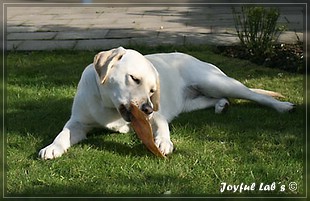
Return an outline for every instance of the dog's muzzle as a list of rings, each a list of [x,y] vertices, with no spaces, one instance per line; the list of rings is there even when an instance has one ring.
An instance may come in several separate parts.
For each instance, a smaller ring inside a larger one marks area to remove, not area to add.
[[[130,105],[128,109],[124,104],[123,104],[121,105],[120,105],[118,109],[119,111],[119,112],[124,120],[128,122],[131,122],[131,110]],[[150,104],[145,103],[143,104],[142,105],[140,109],[142,111],[150,118],[152,117],[153,110],[152,106],[148,105]]]

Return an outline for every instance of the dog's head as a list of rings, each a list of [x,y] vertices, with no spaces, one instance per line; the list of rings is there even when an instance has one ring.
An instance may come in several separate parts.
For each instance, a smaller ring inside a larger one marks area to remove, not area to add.
[[[96,55],[94,59],[94,66],[99,77],[100,83],[99,83],[104,89],[105,96],[107,96],[125,120],[129,122],[130,120],[130,104],[133,103],[151,118],[153,111],[159,111],[159,104],[160,86],[158,73],[152,64],[142,55],[136,51],[132,50],[126,50],[120,46],[119,48],[101,52]]]

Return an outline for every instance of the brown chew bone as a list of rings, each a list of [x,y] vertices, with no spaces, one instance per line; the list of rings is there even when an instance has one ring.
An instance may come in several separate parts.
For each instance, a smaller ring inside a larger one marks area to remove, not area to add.
[[[154,141],[153,136],[152,129],[148,120],[144,112],[141,111],[137,106],[132,103],[131,104],[131,124],[137,135],[142,142],[147,148],[149,150],[154,154],[157,156],[164,158],[166,158],[166,157],[158,148],[155,144]]]

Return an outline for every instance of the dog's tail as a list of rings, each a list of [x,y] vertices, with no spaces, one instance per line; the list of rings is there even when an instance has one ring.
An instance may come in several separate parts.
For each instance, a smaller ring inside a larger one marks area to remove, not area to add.
[[[286,97],[281,94],[277,92],[266,90],[260,89],[256,89],[250,88],[250,90],[259,94],[261,94],[269,96],[276,98],[284,98]]]

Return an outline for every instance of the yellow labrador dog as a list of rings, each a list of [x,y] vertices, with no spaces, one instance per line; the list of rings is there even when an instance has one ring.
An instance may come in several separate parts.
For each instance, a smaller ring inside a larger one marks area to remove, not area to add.
[[[294,104],[287,102],[282,102],[271,97],[281,95],[267,90],[249,89],[238,81],[225,75],[220,69],[213,65],[199,60],[191,56],[180,53],[155,54],[143,56],[136,51],[120,47],[115,49],[98,53],[94,58],[94,62],[87,67],[82,74],[72,108],[72,115],[62,130],[50,145],[40,150],[39,155],[42,159],[50,159],[59,157],[71,146],[86,138],[87,132],[94,127],[104,127],[122,133],[130,132],[130,103],[132,102],[148,115],[152,126],[155,143],[163,154],[170,154],[173,150],[173,144],[170,139],[170,134],[168,123],[182,112],[191,111],[210,107],[214,107],[217,114],[223,112],[229,104],[227,98],[237,98],[251,100],[273,108],[279,112],[288,112],[294,109]]]

